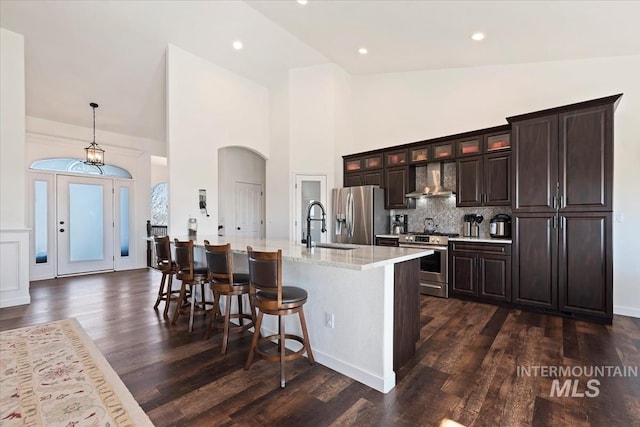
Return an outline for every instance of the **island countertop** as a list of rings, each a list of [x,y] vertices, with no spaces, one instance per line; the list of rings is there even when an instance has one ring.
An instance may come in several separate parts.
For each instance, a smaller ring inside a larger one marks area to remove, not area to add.
[[[196,246],[204,246],[204,240],[208,240],[212,245],[219,245],[230,243],[233,252],[241,254],[246,253],[247,246],[251,246],[255,251],[273,251],[282,250],[283,260],[357,270],[367,270],[402,262],[432,254],[433,250],[425,249],[420,249],[363,245],[341,245],[351,249],[340,249],[320,247],[308,249],[305,245],[286,240],[246,238],[234,238],[214,235],[210,236],[205,235],[196,237],[182,236],[175,236],[179,240],[193,240]]]

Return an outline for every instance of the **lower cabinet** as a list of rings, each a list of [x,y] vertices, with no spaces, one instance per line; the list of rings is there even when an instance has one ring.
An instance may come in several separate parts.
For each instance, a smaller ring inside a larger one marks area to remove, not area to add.
[[[608,212],[600,213],[596,212],[574,213],[531,213],[515,215],[512,225],[514,236],[513,261],[513,303],[545,308],[567,314],[579,314],[611,320],[613,315],[612,300],[613,265],[612,258],[612,214]]]
[[[482,299],[505,301],[511,301],[511,245],[500,243],[460,242],[450,242],[449,261],[449,290],[452,295],[476,297]]]

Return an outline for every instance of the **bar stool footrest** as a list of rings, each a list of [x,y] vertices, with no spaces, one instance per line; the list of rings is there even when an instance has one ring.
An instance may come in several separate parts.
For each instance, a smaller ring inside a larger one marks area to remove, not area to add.
[[[279,345],[273,342],[280,339],[280,334],[273,334],[259,339],[255,351],[258,356],[263,359],[268,361],[277,362],[281,360],[279,352]],[[285,334],[285,340],[293,340],[302,344],[302,348],[296,351],[291,350],[285,347],[285,353],[290,353],[285,355],[284,360],[289,361],[302,357],[306,350],[303,338],[297,335],[289,334]],[[269,344],[267,349],[260,347],[265,344]]]

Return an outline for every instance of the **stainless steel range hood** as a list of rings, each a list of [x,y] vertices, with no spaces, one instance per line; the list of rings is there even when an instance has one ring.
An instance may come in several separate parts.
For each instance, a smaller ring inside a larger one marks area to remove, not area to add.
[[[428,163],[426,167],[426,171],[427,185],[423,188],[417,190],[413,192],[405,194],[405,198],[417,198],[440,197],[448,197],[456,194],[450,189],[443,187],[442,182],[442,163]]]

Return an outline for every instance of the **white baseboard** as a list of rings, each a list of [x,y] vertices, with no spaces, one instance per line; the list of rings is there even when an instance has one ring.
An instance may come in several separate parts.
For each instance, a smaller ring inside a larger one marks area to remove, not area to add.
[[[0,308],[10,307],[14,306],[25,305],[30,304],[30,296],[27,290],[26,295],[13,295],[10,297],[3,296],[5,295],[0,296]]]
[[[632,307],[616,306],[614,306],[613,311],[615,315],[622,315],[636,318],[640,318],[640,309]]]
[[[396,383],[395,372],[390,375],[389,378],[385,378],[352,365],[336,358],[326,353],[312,347],[312,351],[316,362],[347,376],[378,391],[383,393],[387,393],[393,389]],[[265,337],[267,335],[277,334],[277,331],[270,330],[269,328],[261,327],[261,331]],[[300,345],[296,341],[288,344]],[[293,350],[297,350],[298,347],[294,347]]]

